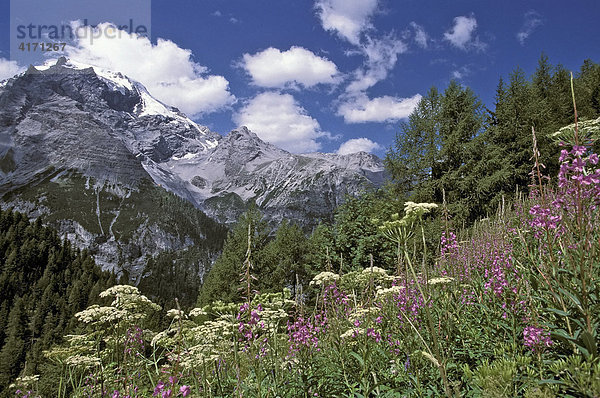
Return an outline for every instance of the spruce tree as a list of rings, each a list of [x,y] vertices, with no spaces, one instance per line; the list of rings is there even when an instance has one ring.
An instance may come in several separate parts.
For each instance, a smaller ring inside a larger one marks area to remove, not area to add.
[[[428,197],[418,196],[418,201],[430,201],[441,203],[445,198],[453,218],[458,222],[472,219],[477,216],[473,211],[473,176],[479,178],[480,174],[475,172],[469,161],[473,156],[472,140],[482,132],[484,126],[483,107],[471,89],[463,87],[455,81],[452,81],[444,92],[438,119],[440,130],[440,145],[438,157],[438,163],[439,175],[432,175]]]
[[[198,299],[198,305],[206,305],[215,300],[230,302],[241,301],[241,291],[240,274],[245,260],[248,247],[248,233],[250,229],[251,245],[251,262],[255,268],[261,268],[261,252],[268,242],[270,230],[260,211],[256,207],[252,207],[242,215],[226,240],[221,254],[205,277]]]
[[[439,118],[442,101],[441,95],[436,88],[432,87],[425,96],[421,98],[414,111],[410,114],[407,122],[401,124],[400,131],[396,136],[394,143],[386,155],[385,160],[385,165],[393,180],[396,193],[406,195],[413,193],[416,188],[423,189],[425,183],[440,176],[438,165],[439,150],[441,145]]]
[[[24,300],[23,298],[17,297],[8,317],[8,322],[6,330],[6,338],[3,346],[0,352],[0,386],[7,387],[10,383],[21,371],[23,366],[30,335],[29,336],[28,320]]]
[[[594,119],[600,116],[600,65],[593,62],[589,59],[586,59],[580,69],[575,86],[578,105],[578,112],[581,118],[586,119]]]

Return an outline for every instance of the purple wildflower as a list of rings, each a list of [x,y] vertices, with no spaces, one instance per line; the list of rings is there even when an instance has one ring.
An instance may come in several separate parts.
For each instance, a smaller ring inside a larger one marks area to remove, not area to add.
[[[159,381],[155,387],[153,396],[158,396],[164,389],[165,385],[163,381]]]
[[[187,397],[190,393],[191,388],[190,387],[189,385],[184,385],[180,387],[180,392],[183,397]]]
[[[530,348],[533,352],[537,351],[541,351],[545,348],[551,346],[552,342],[549,335],[549,332],[544,330],[544,329],[533,326],[526,326],[523,332],[524,342],[525,346]]]

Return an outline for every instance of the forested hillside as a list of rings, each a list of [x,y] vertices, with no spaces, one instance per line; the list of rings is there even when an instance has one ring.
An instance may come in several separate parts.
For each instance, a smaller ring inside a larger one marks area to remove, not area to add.
[[[546,56],[542,54],[535,72],[529,79],[521,68],[516,68],[507,79],[500,79],[496,92],[494,107],[489,109],[483,105],[472,90],[452,81],[443,92],[434,87],[423,97],[407,122],[401,124],[395,143],[386,156],[385,163],[393,179],[392,189],[399,195],[409,197],[415,201],[430,201],[441,203],[445,199],[452,217],[458,223],[470,223],[494,211],[504,196],[505,200],[513,197],[516,190],[526,193],[531,182],[532,158],[532,126],[535,130],[541,165],[546,175],[554,175],[558,170],[558,154],[561,148],[551,141],[549,135],[574,121],[569,72],[562,65],[552,66]],[[573,81],[577,100],[577,110],[580,121],[600,117],[600,65],[586,59]]]
[[[262,292],[276,291],[286,286],[295,291],[308,283],[318,271],[333,270],[341,272],[361,270],[373,264],[393,270],[396,262],[396,247],[379,233],[377,221],[387,219],[400,211],[406,201],[446,203],[444,217],[424,222],[425,236],[429,250],[438,251],[441,229],[469,227],[476,220],[495,214],[501,204],[509,205],[519,191],[523,196],[529,192],[534,168],[532,127],[534,128],[541,172],[547,177],[558,174],[560,147],[550,135],[574,121],[570,74],[564,67],[551,65],[547,57],[542,55],[535,73],[529,79],[520,68],[516,68],[506,81],[500,80],[493,109],[486,108],[471,89],[452,80],[443,92],[434,87],[421,100],[407,122],[401,124],[393,147],[389,149],[385,162],[392,179],[384,188],[367,192],[357,198],[349,197],[336,211],[333,224],[320,224],[306,239],[294,225],[284,224],[274,231],[264,222],[256,209],[247,212],[230,234],[223,251],[205,280],[198,302],[205,304],[217,299],[228,301],[240,298],[239,283],[231,283],[239,278],[240,268],[246,258],[249,225],[251,229],[251,259],[257,279],[256,288]],[[579,120],[591,120],[600,117],[600,66],[587,59],[573,79]],[[596,142],[593,147],[596,151],[600,147]]]
[[[87,252],[74,249],[67,240],[62,240],[53,229],[43,226],[41,218],[32,223],[22,214],[8,210],[0,210],[0,393],[5,390],[13,379],[23,371],[29,374],[38,374],[46,368],[46,361],[42,352],[61,340],[64,335],[75,329],[74,314],[99,300],[98,294],[115,283],[114,275],[100,270]]]

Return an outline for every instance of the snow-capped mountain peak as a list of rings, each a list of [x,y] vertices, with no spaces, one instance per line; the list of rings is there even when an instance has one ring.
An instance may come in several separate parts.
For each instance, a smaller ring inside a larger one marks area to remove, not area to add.
[[[328,217],[335,206],[341,202],[346,194],[354,194],[369,186],[381,184],[384,175],[383,166],[377,157],[366,153],[342,156],[331,154],[293,154],[264,141],[243,125],[223,137],[196,123],[174,108],[153,97],[143,84],[117,72],[63,58],[35,67],[30,67],[27,72],[12,79],[0,91],[0,101],[7,105],[0,113],[0,120],[14,127],[12,141],[25,143],[23,148],[15,148],[15,153],[23,153],[17,167],[34,175],[43,167],[72,168],[100,181],[116,181],[134,188],[141,178],[148,177],[156,184],[201,207],[209,214],[222,221],[233,222],[244,209],[247,203],[256,202],[271,219],[291,218],[306,223],[317,222],[305,220],[308,213],[314,218]],[[25,154],[40,150],[41,142],[49,154],[44,162],[26,160]],[[4,182],[19,186],[11,175],[5,175]],[[34,141],[23,137],[38,136]],[[40,121],[38,114],[48,115]]]
[[[62,58],[28,70],[4,82],[0,89],[0,195],[4,206],[15,206],[23,211],[48,215],[63,234],[80,246],[92,248],[99,263],[108,266],[123,264],[134,275],[140,276],[148,255],[154,256],[158,251],[190,246],[191,239],[178,229],[180,222],[164,206],[164,189],[172,192],[221,222],[232,223],[253,203],[257,204],[268,220],[275,223],[287,218],[309,227],[330,218],[334,210],[346,197],[380,184],[384,175],[381,160],[371,155],[293,154],[266,142],[243,126],[223,136],[195,123],[176,109],[154,98],[143,85],[120,73]]]
[[[204,135],[204,129],[195,122],[183,114],[178,109],[165,104],[151,95],[145,86],[140,82],[133,80],[119,72],[112,71],[108,69],[93,65],[84,63],[63,57],[56,59],[50,59],[40,66],[33,66],[39,72],[52,70],[59,71],[66,69],[81,71],[92,71],[104,82],[113,90],[124,94],[133,93],[139,95],[140,101],[137,105],[134,110],[137,116],[159,116],[172,119],[187,126],[195,129],[200,133]]]

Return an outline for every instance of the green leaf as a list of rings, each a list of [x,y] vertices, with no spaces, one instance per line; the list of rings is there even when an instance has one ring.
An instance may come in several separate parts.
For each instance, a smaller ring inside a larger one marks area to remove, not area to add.
[[[582,309],[581,302],[575,295],[562,288],[557,289],[563,294],[568,297],[571,301],[571,302],[575,304],[580,311],[584,311]]]
[[[596,343],[593,335],[587,331],[586,331],[582,333],[582,334],[579,341],[581,341],[586,348],[593,356],[597,356],[598,352]]]
[[[554,313],[560,316],[567,317],[570,315],[569,312],[568,312],[554,308],[546,308],[547,311]]]
[[[588,358],[590,356],[590,352],[585,347],[581,345],[576,343],[576,345],[578,349],[583,355],[584,357]]]
[[[543,380],[539,380],[538,383],[540,385],[547,384],[551,384],[564,385],[565,383],[564,381],[551,379],[541,379]]]
[[[574,339],[570,336],[568,334],[565,330],[561,329],[558,329],[553,331],[552,330],[551,335],[552,339],[562,341],[568,344],[572,343]]]
[[[364,367],[364,361],[362,357],[357,353],[353,351],[349,353],[351,354],[350,355],[354,357],[359,363],[361,367]]]

